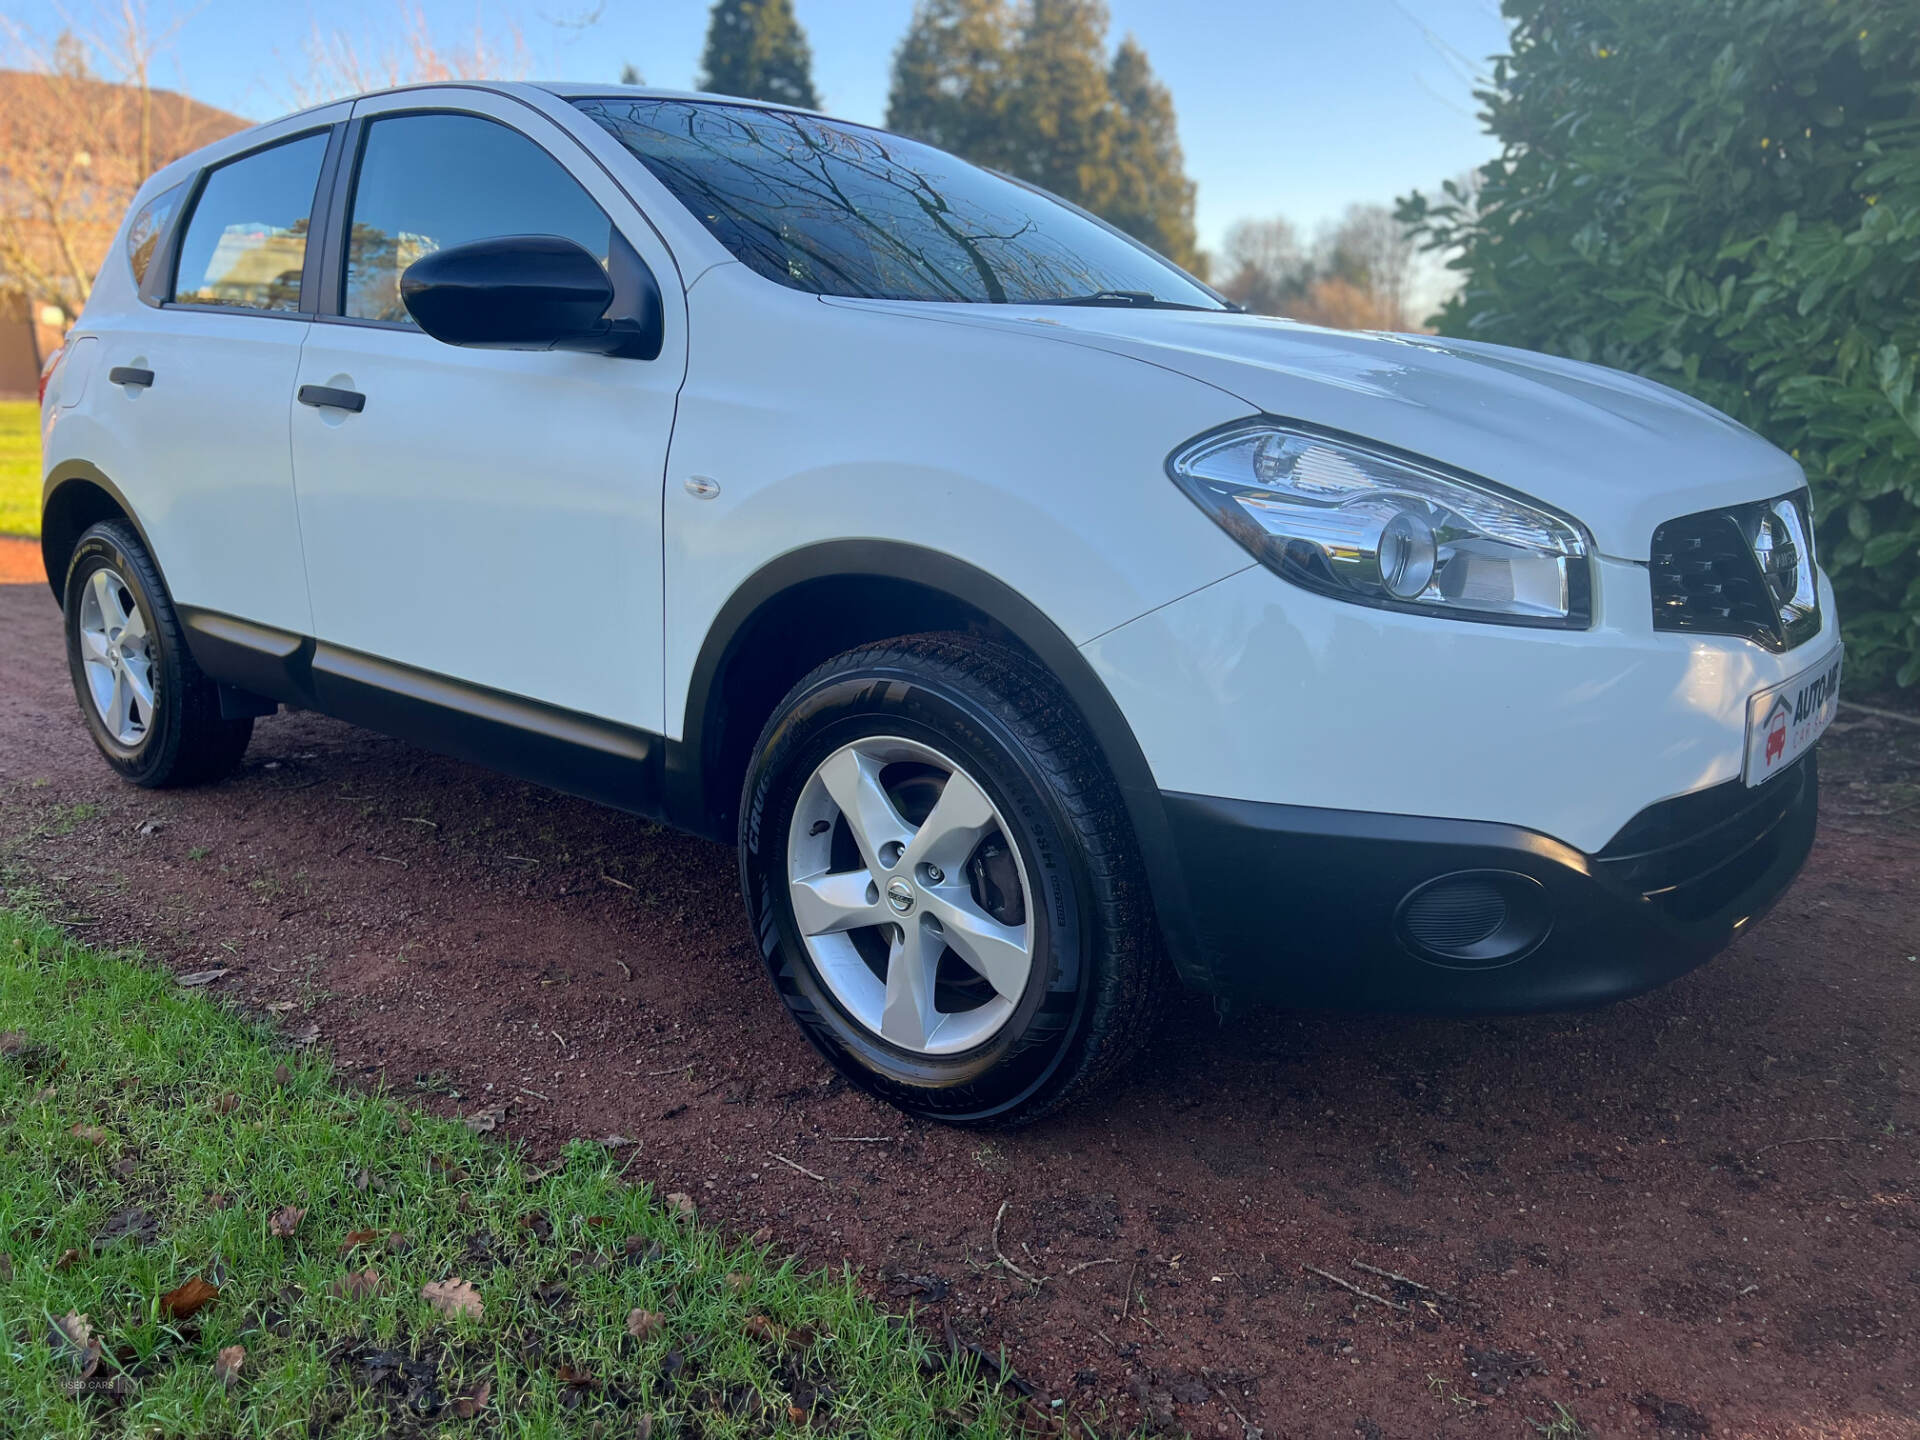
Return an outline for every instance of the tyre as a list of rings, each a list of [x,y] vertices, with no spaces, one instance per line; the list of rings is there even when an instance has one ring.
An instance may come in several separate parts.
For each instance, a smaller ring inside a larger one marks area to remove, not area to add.
[[[69,565],[63,595],[70,672],[82,713],[99,749],[116,771],[137,785],[156,788],[204,783],[224,777],[237,766],[251,737],[252,719],[222,719],[217,688],[200,670],[186,647],[183,631],[156,566],[133,528],[122,520],[97,523],[81,536]]]
[[[744,786],[740,840],[742,884],[763,957],[783,1001],[815,1045],[847,1078],[906,1112],[959,1125],[1013,1125],[1032,1121],[1093,1088],[1132,1059],[1157,1011],[1166,969],[1130,830],[1111,774],[1055,680],[1016,651],[970,638],[929,634],[856,649],[825,663],[795,685],[761,732]]]

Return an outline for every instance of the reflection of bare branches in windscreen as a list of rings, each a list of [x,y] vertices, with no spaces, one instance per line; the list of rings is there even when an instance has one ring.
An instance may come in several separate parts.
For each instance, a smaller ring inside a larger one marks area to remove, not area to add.
[[[1085,244],[1085,236],[1049,234],[1050,211],[1056,212],[1063,230],[1079,228],[1076,217],[1026,190],[894,137],[827,124],[804,115],[683,101],[606,99],[580,103],[584,109],[632,149],[740,259],[772,279],[814,293],[891,298],[1002,302],[1056,298],[1141,282],[1134,269],[1164,270],[1141,253],[1120,276]]]

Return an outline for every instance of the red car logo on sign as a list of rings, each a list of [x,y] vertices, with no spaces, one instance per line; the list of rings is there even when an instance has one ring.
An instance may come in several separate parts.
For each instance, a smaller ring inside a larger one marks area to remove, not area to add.
[[[1784,756],[1787,739],[1787,719],[1784,709],[1777,709],[1772,718],[1766,741],[1764,760],[1766,766],[1771,767],[1775,760]]]

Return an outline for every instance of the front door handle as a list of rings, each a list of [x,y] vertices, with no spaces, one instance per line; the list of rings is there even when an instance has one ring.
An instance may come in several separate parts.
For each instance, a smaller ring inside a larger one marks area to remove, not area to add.
[[[352,413],[359,413],[364,410],[366,396],[360,392],[318,385],[302,385],[297,392],[299,402],[308,406],[335,408]]]
[[[108,377],[111,384],[119,386],[149,387],[153,385],[155,377],[154,371],[147,368],[116,366],[111,369]]]

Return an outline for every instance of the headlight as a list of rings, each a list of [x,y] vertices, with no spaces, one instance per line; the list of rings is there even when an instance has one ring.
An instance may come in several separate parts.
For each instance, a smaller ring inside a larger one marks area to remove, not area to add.
[[[1579,526],[1565,518],[1484,485],[1356,441],[1327,436],[1302,428],[1263,421],[1208,435],[1177,452],[1168,463],[1171,476],[1198,505],[1260,561],[1290,581],[1331,596],[1385,608],[1499,623],[1584,629],[1589,620],[1588,540]]]

